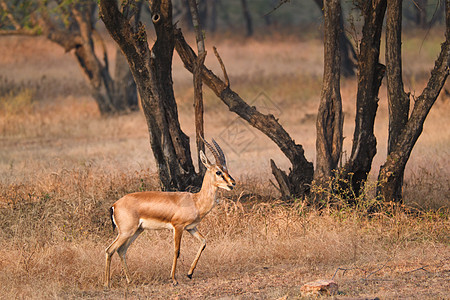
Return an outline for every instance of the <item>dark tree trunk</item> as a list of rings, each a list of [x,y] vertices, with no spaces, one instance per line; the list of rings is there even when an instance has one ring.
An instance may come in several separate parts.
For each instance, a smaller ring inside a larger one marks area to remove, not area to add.
[[[378,105],[378,94],[385,71],[385,66],[379,63],[379,59],[381,35],[386,6],[386,0],[371,0],[369,1],[360,1],[360,6],[364,19],[364,23],[362,31],[362,37],[358,59],[358,82],[356,106],[355,128],[354,132],[351,156],[345,167],[345,171],[351,181],[352,188],[356,195],[358,195],[361,187],[371,169],[373,157],[376,155],[376,139],[374,133],[374,123]]]
[[[247,0],[241,0],[242,9],[243,13],[243,16],[246,28],[246,36],[249,37],[253,35],[253,29],[252,18],[248,7]]]
[[[317,135],[316,144],[316,166],[314,174],[314,179],[318,184],[322,184],[332,177],[333,170],[337,169],[338,163],[341,156],[343,137],[342,138],[343,122],[342,105],[340,91],[340,71],[339,22],[341,14],[340,0],[325,0],[324,11],[324,67],[323,84],[316,124]]]
[[[226,82],[224,82],[212,72],[203,65],[202,70],[203,82],[228,106],[231,111],[237,114],[251,125],[259,130],[277,144],[280,149],[290,161],[292,165],[289,176],[277,168],[277,170],[284,173],[284,177],[288,180],[279,185],[288,186],[289,194],[283,196],[287,198],[303,196],[309,192],[310,186],[313,176],[313,164],[305,158],[303,147],[295,142],[278,122],[278,121],[272,114],[266,115],[262,114],[253,106],[248,105],[241,97],[230,88],[226,72],[224,71]],[[175,35],[176,49],[186,68],[191,72],[193,72],[194,65],[197,59],[197,57],[192,49],[186,42],[180,30],[177,30]],[[223,70],[226,68],[222,65]],[[276,177],[282,178],[283,176]]]
[[[391,154],[405,125],[408,120],[409,108],[409,96],[404,92],[402,76],[401,43],[402,6],[402,0],[393,0],[388,2],[387,8],[386,25],[386,73],[388,96],[389,118],[389,128],[388,145],[387,154]],[[395,200],[400,202],[402,198],[403,169],[397,175],[392,185],[394,190],[392,195]]]
[[[216,0],[219,10],[221,13],[221,18],[225,23],[227,28],[233,30],[235,29],[234,23],[232,21],[230,17],[230,15],[228,11],[228,7],[221,1],[223,0]]]
[[[344,77],[351,77],[355,76],[355,70],[357,66],[357,57],[356,53],[352,44],[345,33],[344,17],[341,10],[339,20],[339,24],[335,26],[339,26],[338,35],[339,33],[339,45],[341,60],[341,72]],[[314,0],[317,5],[321,10],[324,14],[324,7],[323,0]]]
[[[435,63],[435,67],[431,72],[431,76],[425,88],[420,96],[415,100],[413,109],[409,118],[403,129],[395,140],[390,146],[391,150],[386,161],[381,168],[379,174],[379,181],[377,189],[377,194],[387,201],[401,202],[401,190],[398,190],[402,180],[405,167],[414,146],[423,129],[423,124],[432,106],[435,102],[450,72],[450,0],[446,0],[446,39],[441,46],[441,52]]]
[[[208,21],[206,25],[206,27],[209,31],[213,33],[216,32],[217,28],[217,4],[218,0],[209,0],[207,4],[208,14]]]
[[[201,179],[195,172],[190,153],[189,139],[182,131],[179,124],[177,108],[173,91],[171,70],[174,45],[174,29],[172,23],[172,10],[171,1],[152,1],[151,12],[157,38],[151,50],[150,50],[144,25],[140,23],[136,26],[119,11],[115,0],[100,0],[100,15],[112,37],[118,44],[128,61],[140,94],[144,113],[146,117],[149,130],[150,142],[157,165],[160,179],[164,190],[185,190],[193,186],[199,186]],[[125,4],[124,11],[133,9],[135,4],[132,0]]]

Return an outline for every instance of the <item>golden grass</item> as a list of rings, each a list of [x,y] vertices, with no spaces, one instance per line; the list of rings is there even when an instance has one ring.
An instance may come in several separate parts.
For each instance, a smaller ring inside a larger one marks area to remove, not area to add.
[[[0,221],[0,298],[177,298],[182,299],[223,297],[276,299],[287,295],[289,299],[299,298],[299,288],[303,283],[319,278],[331,278],[339,267],[335,277],[342,297],[423,298],[445,298],[449,289],[449,256],[450,232],[449,211],[449,155],[450,133],[442,126],[450,122],[449,99],[442,95],[432,110],[407,166],[404,191],[406,202],[422,209],[415,211],[394,211],[388,207],[370,218],[360,209],[326,207],[320,211],[304,206],[301,201],[287,205],[277,200],[278,193],[270,184],[269,158],[273,158],[286,170],[290,164],[273,142],[244,123],[240,129],[250,142],[243,151],[236,151],[236,145],[225,143],[225,134],[236,117],[209,91],[205,91],[206,129],[207,137],[216,137],[226,152],[231,173],[238,179],[238,188],[232,192],[220,192],[221,203],[199,226],[209,242],[191,282],[184,276],[198,248],[197,241],[186,235],[183,239],[178,275],[180,286],[172,287],[169,278],[172,253],[172,237],[168,231],[146,233],[135,242],[128,252],[129,266],[135,280],[131,286],[127,285],[117,257],[113,258],[112,290],[103,290],[104,249],[114,238],[108,214],[108,207],[124,194],[135,191],[159,189],[145,121],[141,112],[104,118],[100,116],[71,54],[65,54],[42,38],[2,37],[0,64]],[[253,40],[237,45],[228,40],[207,40],[208,46],[217,45],[230,73],[232,88],[249,101],[264,92],[279,110],[280,121],[293,138],[304,146],[307,159],[315,161],[315,118],[321,86],[322,50],[321,41],[290,38],[283,41],[284,36],[273,43],[269,40]],[[406,40],[405,58],[412,62],[405,69],[407,85],[417,92],[423,88],[441,39],[438,34],[431,34],[422,51],[416,51],[421,41],[414,38]],[[194,136],[191,77],[175,57],[174,80],[182,128],[190,137]],[[345,114],[344,147],[349,156],[354,122],[355,80],[343,80],[341,89]],[[386,156],[387,114],[384,86],[380,94],[380,106],[375,128],[379,146],[371,177],[372,181]],[[220,75],[220,69],[210,52],[206,62]]]
[[[319,211],[303,206],[301,202],[289,206],[277,201],[263,202],[253,192],[270,197],[271,191],[254,184],[243,184],[232,194],[222,194],[222,203],[200,224],[200,230],[207,238],[208,244],[192,283],[183,277],[196,253],[199,244],[187,235],[183,240],[178,273],[181,283],[178,292],[185,293],[185,289],[195,289],[196,281],[204,284],[205,293],[211,293],[216,288],[220,288],[224,295],[231,295],[225,288],[238,277],[264,275],[278,276],[279,280],[297,270],[301,275],[291,287],[317,276],[331,278],[337,268],[352,269],[346,274],[338,274],[337,281],[366,279],[372,271],[371,279],[390,278],[426,266],[426,272],[445,272],[450,232],[448,214],[444,212],[432,212],[410,215],[400,212],[394,214],[388,210],[369,218],[361,211],[353,209],[331,209]],[[86,167],[66,172],[65,176],[52,175],[35,184],[2,186],[1,230],[0,235],[2,272],[0,278],[3,282],[0,292],[5,298],[90,297],[117,297],[125,289],[139,297],[152,297],[150,289],[161,288],[160,298],[168,298],[173,290],[168,280],[172,251],[172,236],[168,231],[148,232],[135,242],[128,253],[129,263],[135,281],[128,289],[116,255],[113,261],[113,290],[105,292],[102,288],[103,250],[114,237],[107,213],[108,206],[121,195],[131,191],[156,189],[156,180],[143,172],[132,174],[99,174],[92,168]],[[435,276],[428,284],[448,286],[445,277]],[[344,285],[346,296],[359,296],[359,292],[351,290],[351,282]],[[442,296],[445,290],[438,289],[430,294]],[[374,272],[384,264],[388,266],[380,272]],[[392,297],[395,290],[384,292]],[[289,289],[283,288],[282,293],[288,293]]]

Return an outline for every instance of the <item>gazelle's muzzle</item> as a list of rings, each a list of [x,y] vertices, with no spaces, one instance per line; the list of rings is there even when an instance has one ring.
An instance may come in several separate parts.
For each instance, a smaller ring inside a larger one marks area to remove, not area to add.
[[[229,179],[228,182],[228,186],[230,190],[234,190],[233,189],[236,184],[235,180],[228,174]]]

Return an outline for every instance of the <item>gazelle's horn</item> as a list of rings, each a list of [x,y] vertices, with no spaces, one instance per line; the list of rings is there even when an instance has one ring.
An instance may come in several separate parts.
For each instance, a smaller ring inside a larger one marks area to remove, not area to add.
[[[213,155],[215,157],[216,163],[217,164],[221,164],[221,161],[220,156],[217,151],[216,151],[212,145],[210,145],[200,134],[200,136],[204,143]]]
[[[216,149],[218,153],[220,158],[220,162],[222,166],[226,166],[226,159],[222,149],[221,148],[218,144],[213,138],[212,141],[212,142]]]

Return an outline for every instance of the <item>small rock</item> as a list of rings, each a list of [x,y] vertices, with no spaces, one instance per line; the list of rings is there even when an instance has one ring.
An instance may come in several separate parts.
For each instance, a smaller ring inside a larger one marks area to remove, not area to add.
[[[337,293],[338,289],[338,285],[332,280],[324,280],[320,279],[315,281],[304,284],[300,289],[302,296],[315,295],[321,296],[324,295],[332,295]]]

